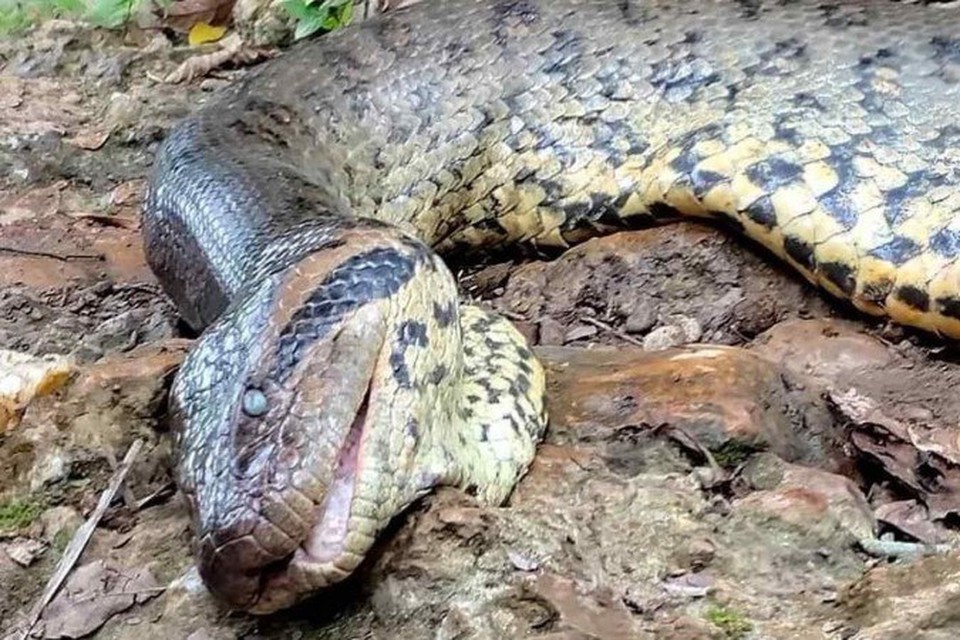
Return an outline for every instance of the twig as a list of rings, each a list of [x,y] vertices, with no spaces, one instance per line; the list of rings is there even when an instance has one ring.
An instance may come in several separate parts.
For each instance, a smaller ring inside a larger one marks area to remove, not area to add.
[[[160,501],[161,499],[170,495],[175,491],[175,486],[173,482],[166,483],[155,491],[141,499],[136,504],[136,510],[139,511]]]
[[[104,260],[103,254],[60,254],[37,250],[22,249],[0,245],[0,252],[6,252],[21,255],[50,258],[65,262],[77,260],[85,260],[100,261]]]
[[[29,636],[45,608],[52,600],[81,555],[103,515],[118,492],[143,445],[143,440],[136,440],[128,450],[123,460],[112,476],[108,486],[101,495],[98,504],[86,522],[78,528],[62,556],[53,575],[48,582],[40,599],[34,607],[30,615],[21,640],[26,640]]]
[[[606,331],[627,342],[636,346],[643,347],[643,343],[629,335],[598,319],[587,316],[579,316],[579,321],[595,326]]]

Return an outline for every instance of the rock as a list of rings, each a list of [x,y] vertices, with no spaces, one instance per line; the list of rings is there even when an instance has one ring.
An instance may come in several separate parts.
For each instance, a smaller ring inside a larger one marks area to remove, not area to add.
[[[668,318],[668,323],[650,332],[643,340],[643,348],[647,351],[658,351],[681,346],[698,341],[702,335],[702,328],[696,319],[681,315],[675,315]]]
[[[905,565],[879,565],[874,567],[861,579],[840,592],[838,602],[840,624],[852,633],[845,637],[854,637],[858,640],[951,640],[960,636],[960,620],[956,613],[960,604],[960,554],[954,553],[947,556],[926,557]]]
[[[800,526],[827,539],[836,536],[838,531],[844,533],[850,542],[875,537],[876,522],[870,506],[860,489],[849,478],[817,469],[785,463],[774,455],[760,454],[751,459],[744,468],[741,479],[756,491],[734,501],[734,511],[748,510],[771,515],[791,524]]]
[[[531,262],[518,266],[510,275],[503,295],[497,297],[496,306],[526,318],[540,320],[542,327],[547,317],[561,326],[548,335],[561,336],[578,324],[583,313],[593,311],[594,317],[627,334],[644,334],[655,327],[658,319],[679,315],[694,319],[700,326],[700,338],[719,344],[740,344],[786,318],[795,318],[813,309],[827,311],[828,305],[798,280],[788,279],[760,256],[731,240],[730,236],[694,223],[681,223],[657,228],[619,233],[586,241],[569,250],[556,260]],[[594,339],[604,344],[623,344],[623,339],[611,332],[602,332]],[[665,343],[673,345],[694,341],[678,335]],[[542,344],[562,344],[554,338]]]
[[[791,320],[778,324],[760,336],[752,349],[775,362],[782,362],[784,367],[794,372],[810,376],[824,383],[847,383],[853,373],[884,368],[893,361],[893,354],[883,343],[863,333],[861,326],[851,322],[829,319]]]
[[[536,350],[549,370],[548,408],[557,438],[592,437],[610,440],[629,430],[653,430],[664,425],[691,435],[709,449],[740,460],[754,450],[769,450],[787,460],[816,464],[831,469],[837,449],[832,419],[820,398],[806,391],[802,384],[790,383],[790,376],[774,364],[743,349],[707,346],[648,353],[633,348],[620,350],[541,347]]]
[[[0,545],[5,553],[15,562],[21,566],[26,567],[33,563],[47,548],[45,543],[39,540],[28,538],[18,537],[11,541]]]
[[[135,604],[145,602],[160,594],[156,580],[147,570],[117,567],[100,559],[75,568],[58,594],[45,609],[42,617],[45,638],[80,638],[97,630],[114,614],[127,610]]]
[[[629,640],[637,638],[640,633],[640,627],[622,601],[608,593],[586,593],[571,579],[548,573],[544,573],[527,583],[526,588],[550,607],[558,618],[557,631],[574,633],[583,637],[594,638],[598,640]]]
[[[642,299],[635,305],[630,313],[625,319],[623,327],[626,332],[631,333],[645,333],[655,326],[658,316],[657,308],[651,304],[645,304]]]

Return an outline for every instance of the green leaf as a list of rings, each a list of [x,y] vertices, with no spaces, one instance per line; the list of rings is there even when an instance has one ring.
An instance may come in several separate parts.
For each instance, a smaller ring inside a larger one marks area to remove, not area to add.
[[[91,9],[89,16],[90,21],[102,27],[113,28],[120,26],[125,23],[132,14],[136,6],[140,0],[95,0]]]
[[[284,0],[283,5],[284,7],[291,16],[298,20],[309,20],[313,18],[314,12],[312,8],[303,0]]]
[[[299,20],[295,28],[294,37],[297,40],[305,38],[324,28],[324,16],[312,16],[305,20]]]

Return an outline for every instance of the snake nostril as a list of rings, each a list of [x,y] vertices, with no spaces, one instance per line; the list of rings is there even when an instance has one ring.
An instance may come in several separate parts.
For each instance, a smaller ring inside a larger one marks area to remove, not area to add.
[[[260,389],[250,388],[244,392],[242,399],[242,409],[245,414],[250,417],[260,417],[267,413],[268,403],[266,396]]]

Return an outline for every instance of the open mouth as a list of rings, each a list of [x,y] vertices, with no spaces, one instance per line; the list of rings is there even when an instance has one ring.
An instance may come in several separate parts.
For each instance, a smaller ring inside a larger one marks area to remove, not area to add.
[[[357,478],[360,453],[366,419],[370,393],[368,389],[348,432],[338,458],[335,473],[324,502],[319,508],[319,517],[309,536],[302,545],[303,550],[312,561],[320,563],[333,563],[343,551]]]
[[[322,503],[317,506],[315,523],[301,544],[291,556],[261,570],[255,603],[248,609],[255,613],[270,613],[293,604],[318,588],[340,581],[350,575],[362,556],[362,550],[352,554],[346,547],[353,500],[359,473],[359,460],[368,413],[370,392],[368,388],[340,449],[333,478]]]

